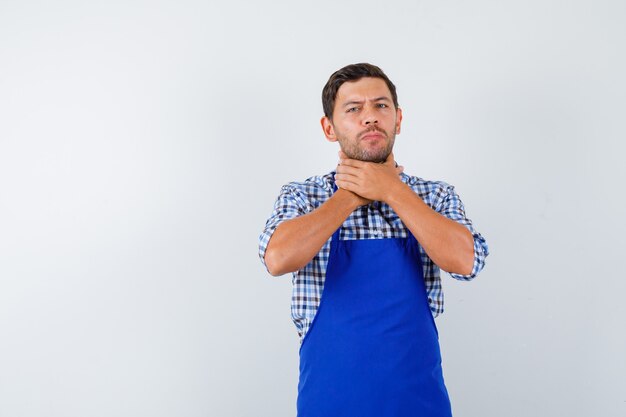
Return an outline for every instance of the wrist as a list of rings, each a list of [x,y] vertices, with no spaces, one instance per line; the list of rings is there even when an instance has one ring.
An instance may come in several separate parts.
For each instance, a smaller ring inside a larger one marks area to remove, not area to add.
[[[339,200],[344,204],[348,205],[351,209],[353,211],[359,207],[365,204],[369,204],[369,201],[363,198],[351,191],[346,190],[341,188],[339,188],[333,196]]]
[[[407,189],[408,189],[407,185],[398,178],[397,180],[392,182],[389,186],[385,188],[385,194],[382,200],[389,205],[393,205],[392,204],[398,196],[400,194]]]

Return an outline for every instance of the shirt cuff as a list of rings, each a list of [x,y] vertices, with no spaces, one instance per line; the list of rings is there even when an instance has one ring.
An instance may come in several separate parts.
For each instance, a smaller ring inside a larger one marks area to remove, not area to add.
[[[454,273],[449,273],[453,278],[458,280],[465,281],[469,281],[474,279],[483,268],[485,264],[485,259],[489,253],[487,244],[483,237],[479,234],[474,234],[474,259],[472,271],[470,274],[466,275]]]

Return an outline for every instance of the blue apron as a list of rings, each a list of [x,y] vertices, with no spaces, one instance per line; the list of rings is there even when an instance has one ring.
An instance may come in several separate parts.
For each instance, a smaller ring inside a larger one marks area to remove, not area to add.
[[[322,298],[319,308],[300,348],[300,372],[297,403],[298,417],[451,417],[451,406],[443,379],[437,330],[428,303],[418,245],[414,237],[400,238],[353,240],[339,240],[339,228],[333,235]]]

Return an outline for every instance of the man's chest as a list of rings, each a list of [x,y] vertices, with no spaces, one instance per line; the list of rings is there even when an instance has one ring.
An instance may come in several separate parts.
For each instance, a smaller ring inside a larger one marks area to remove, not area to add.
[[[341,233],[341,238],[346,240],[359,239],[386,238],[401,238],[406,237],[407,231],[401,219],[388,205],[378,202],[374,202],[368,205],[360,207],[351,214],[343,223]]]

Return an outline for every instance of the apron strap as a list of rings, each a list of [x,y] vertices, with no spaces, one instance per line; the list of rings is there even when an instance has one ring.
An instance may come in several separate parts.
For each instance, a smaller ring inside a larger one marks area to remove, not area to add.
[[[340,231],[342,226],[338,226],[340,227],[333,233],[332,237],[331,244],[340,240],[339,237]],[[336,186],[335,177],[335,173],[337,173],[333,171],[332,174],[332,181],[333,193],[337,192],[338,187]]]

